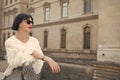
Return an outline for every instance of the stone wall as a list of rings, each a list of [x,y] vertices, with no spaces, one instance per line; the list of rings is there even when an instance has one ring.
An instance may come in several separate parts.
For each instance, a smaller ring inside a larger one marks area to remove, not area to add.
[[[33,79],[38,80],[120,80],[120,64],[112,63],[105,62],[91,61],[80,61],[78,62],[73,62],[69,63],[71,62],[61,63],[59,61],[59,64],[61,68],[61,72],[56,74],[51,72],[51,70],[48,64],[46,63],[44,64],[41,74],[35,75],[35,74],[32,69],[31,67],[25,68],[24,68],[23,72],[25,76],[26,80],[35,80]],[[6,68],[7,66],[7,62],[4,60],[0,60],[0,72],[3,72]]]
[[[45,63],[43,68],[42,71],[41,80],[92,80],[93,68],[92,66],[86,66],[74,64],[63,63],[59,63],[61,67],[61,72],[56,74],[51,72],[51,69],[50,69],[48,64]]]

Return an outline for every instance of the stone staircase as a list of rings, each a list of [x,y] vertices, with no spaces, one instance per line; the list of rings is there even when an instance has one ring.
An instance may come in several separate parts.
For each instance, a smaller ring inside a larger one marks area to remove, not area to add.
[[[95,64],[94,67],[93,80],[120,80],[120,66],[118,65],[114,65],[104,64],[100,65],[102,64]]]

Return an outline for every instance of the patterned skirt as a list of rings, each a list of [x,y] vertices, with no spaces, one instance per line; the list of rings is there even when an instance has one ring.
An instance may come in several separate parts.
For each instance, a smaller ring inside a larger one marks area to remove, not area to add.
[[[13,70],[12,74],[8,76],[4,76],[6,77],[2,80],[41,80],[40,77],[41,75],[40,74],[36,74],[34,73],[32,68],[30,64],[29,66],[21,67],[19,67]]]

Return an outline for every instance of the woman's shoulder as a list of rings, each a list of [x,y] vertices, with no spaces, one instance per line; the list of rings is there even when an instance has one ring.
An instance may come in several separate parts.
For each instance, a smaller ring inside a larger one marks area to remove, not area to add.
[[[14,36],[12,36],[5,41],[6,42],[11,42],[15,41]]]
[[[32,36],[30,36],[30,39],[36,42],[37,40],[38,42],[38,39]]]
[[[10,45],[15,43],[16,42],[14,38],[14,36],[12,36],[5,41],[5,45]]]

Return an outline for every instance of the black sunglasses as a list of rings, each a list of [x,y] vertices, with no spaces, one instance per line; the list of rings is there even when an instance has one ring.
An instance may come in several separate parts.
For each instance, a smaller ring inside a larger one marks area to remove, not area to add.
[[[25,20],[27,24],[32,24],[33,25],[34,24],[33,21],[27,20]]]

